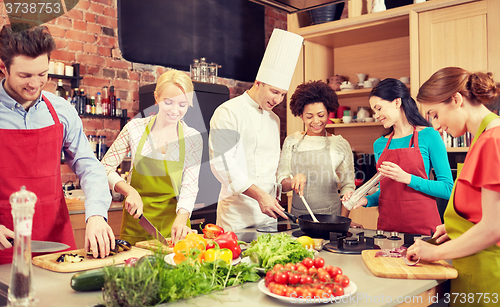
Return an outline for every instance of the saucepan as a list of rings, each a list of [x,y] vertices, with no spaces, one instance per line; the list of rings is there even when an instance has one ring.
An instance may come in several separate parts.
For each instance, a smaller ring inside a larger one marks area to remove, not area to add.
[[[350,227],[351,219],[346,217],[334,215],[320,214],[315,214],[315,216],[319,222],[314,222],[311,216],[307,214],[305,215],[300,215],[298,218],[290,213],[285,211],[284,213],[294,222],[298,220],[299,226],[302,231],[308,235],[314,237],[329,238],[329,232],[347,233]]]

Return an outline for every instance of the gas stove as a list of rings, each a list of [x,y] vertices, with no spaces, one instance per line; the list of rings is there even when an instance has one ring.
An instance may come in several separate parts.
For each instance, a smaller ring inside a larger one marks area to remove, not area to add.
[[[373,237],[365,236],[363,231],[356,234],[356,237],[354,236],[349,237],[341,233],[330,232],[330,242],[324,245],[323,248],[324,250],[335,253],[350,254],[361,254],[362,250],[375,249],[380,249],[380,246],[376,245]]]
[[[331,239],[330,238],[330,234],[329,232],[325,232],[323,236],[313,236],[301,230],[297,230],[293,232],[292,231],[292,236],[298,238],[302,236],[310,236],[313,238],[319,238],[327,240]],[[351,237],[353,235],[351,232],[347,232],[345,233],[339,233],[339,234],[347,237]]]

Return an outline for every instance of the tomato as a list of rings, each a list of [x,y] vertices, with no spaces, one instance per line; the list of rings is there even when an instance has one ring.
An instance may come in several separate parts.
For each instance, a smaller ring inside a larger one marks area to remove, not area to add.
[[[335,284],[333,287],[332,292],[334,296],[340,296],[344,295],[344,290],[341,285]]]
[[[288,274],[286,272],[282,271],[278,272],[277,271],[274,275],[274,281],[279,284],[286,285],[288,282]]]
[[[317,269],[322,268],[323,268],[323,267],[325,263],[324,259],[320,257],[313,259],[313,261],[314,267],[319,268]]]
[[[292,263],[287,263],[285,266],[285,268],[289,270],[294,271],[296,270],[296,266]]]
[[[295,289],[295,293],[298,295],[296,297],[304,296],[303,295],[304,288],[299,286],[300,287],[296,287]]]
[[[296,294],[296,292],[294,291],[296,291],[294,287],[291,287],[289,286],[286,291],[285,297],[286,295],[286,297],[290,297],[293,295],[291,294]]]
[[[265,280],[266,286],[271,282],[274,282],[274,274],[276,273],[270,270],[266,274]]]
[[[308,269],[308,275],[313,276],[317,274],[318,272],[316,268],[314,267],[312,267]]]
[[[282,296],[285,296],[286,295],[287,287],[288,286],[282,285],[277,285],[275,289],[275,294]]]
[[[302,295],[303,298],[310,298],[308,299],[312,298],[312,293],[310,289],[304,289]]]
[[[325,269],[329,274],[331,278],[335,278],[337,275],[342,274],[342,270],[340,268],[336,267],[334,267],[329,265],[325,267]]]
[[[299,266],[301,267],[297,267],[297,272],[301,274],[307,274],[308,270],[304,265]]]
[[[284,266],[281,264],[275,264],[274,268],[273,266],[273,271],[280,271],[284,269]]]
[[[331,277],[330,278],[329,272],[328,274],[325,270],[324,272],[318,272],[318,279],[322,282],[326,282],[330,281]]]
[[[288,283],[294,285],[292,284],[296,284],[300,282],[301,278],[302,277],[298,274],[292,273],[290,273],[288,279]]]
[[[312,278],[310,276],[306,275],[302,275],[300,282],[302,284],[308,284],[312,283]]]
[[[305,258],[304,258],[302,262],[304,266],[308,269],[312,267],[313,267],[313,260],[311,258],[307,257]]]
[[[349,285],[350,281],[348,277],[340,274],[335,277],[335,282],[340,284],[344,287],[347,287]]]
[[[316,297],[323,298],[323,296],[325,292],[323,289],[316,289],[315,296]]]

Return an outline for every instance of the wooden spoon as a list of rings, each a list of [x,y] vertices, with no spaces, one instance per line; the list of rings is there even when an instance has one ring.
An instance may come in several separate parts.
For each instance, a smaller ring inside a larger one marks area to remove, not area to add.
[[[303,196],[300,196],[300,197],[309,213],[311,216],[314,222],[319,223],[319,219],[318,221],[317,219],[310,208],[307,202]],[[289,178],[293,180],[293,176],[291,174]]]

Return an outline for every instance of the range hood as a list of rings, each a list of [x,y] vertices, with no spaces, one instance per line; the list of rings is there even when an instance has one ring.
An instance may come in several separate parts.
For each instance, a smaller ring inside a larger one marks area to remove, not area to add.
[[[276,9],[282,10],[290,14],[293,13],[310,10],[311,9],[322,7],[327,5],[350,1],[348,0],[248,0],[250,1],[275,8]]]

